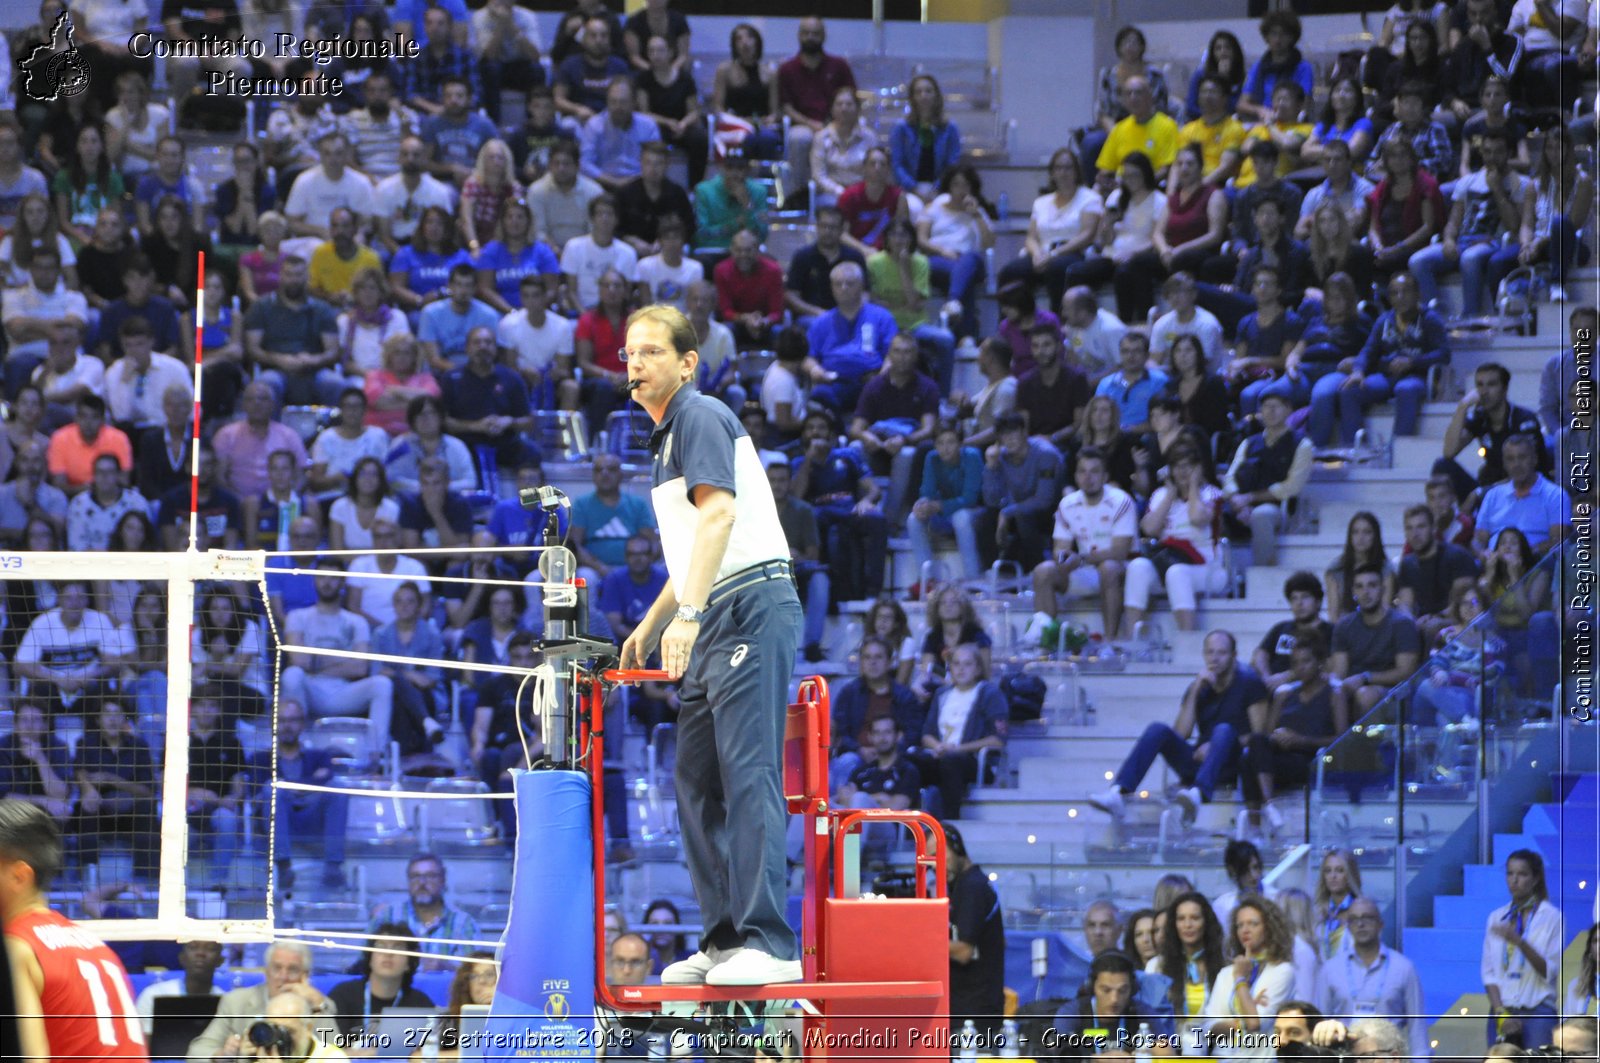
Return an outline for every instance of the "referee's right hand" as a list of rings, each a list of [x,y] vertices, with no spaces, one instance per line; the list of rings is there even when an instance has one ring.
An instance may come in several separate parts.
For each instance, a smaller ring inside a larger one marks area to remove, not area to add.
[[[624,670],[642,669],[646,667],[646,662],[653,650],[653,640],[646,637],[645,626],[641,622],[622,644],[620,655],[619,667]]]

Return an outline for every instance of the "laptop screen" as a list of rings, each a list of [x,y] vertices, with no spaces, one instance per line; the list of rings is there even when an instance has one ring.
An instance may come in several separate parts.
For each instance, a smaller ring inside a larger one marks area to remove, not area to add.
[[[187,1057],[189,1044],[204,1031],[216,1014],[220,995],[175,995],[153,997],[152,1002],[152,1030],[149,1048],[151,1059],[182,1059]]]

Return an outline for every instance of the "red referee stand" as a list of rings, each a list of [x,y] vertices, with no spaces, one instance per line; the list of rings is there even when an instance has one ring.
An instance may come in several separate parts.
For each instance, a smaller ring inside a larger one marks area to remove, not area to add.
[[[949,934],[944,835],[938,821],[924,812],[880,809],[833,810],[829,803],[828,751],[831,744],[828,687],[823,677],[803,679],[796,702],[788,707],[784,749],[784,788],[789,812],[805,817],[804,888],[801,936],[802,982],[750,987],[678,986],[610,986],[605,982],[603,799],[603,731],[596,729],[606,691],[612,686],[670,678],[656,670],[607,670],[598,674],[580,672],[579,687],[585,701],[580,748],[587,751],[592,782],[596,913],[596,1001],[620,1012],[656,1011],[663,1003],[768,1000],[799,1000],[803,1007],[802,1058],[809,1060],[870,1056],[881,1059],[948,1059],[953,1054],[949,1024]],[[844,839],[869,820],[903,823],[915,841],[915,897],[899,899],[849,896]]]

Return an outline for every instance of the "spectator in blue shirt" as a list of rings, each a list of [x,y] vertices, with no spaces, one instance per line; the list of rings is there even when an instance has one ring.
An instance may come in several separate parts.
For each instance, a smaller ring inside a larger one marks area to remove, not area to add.
[[[1148,367],[1150,337],[1141,331],[1128,331],[1119,342],[1120,370],[1103,377],[1096,388],[1096,394],[1110,397],[1119,405],[1121,430],[1126,434],[1144,433],[1149,427],[1149,401],[1167,387],[1168,377],[1161,370]]]
[[[959,161],[962,149],[959,128],[946,117],[943,95],[938,83],[930,74],[919,74],[911,79],[909,86],[910,105],[908,115],[891,129],[889,141],[892,167],[896,183],[908,192],[914,192],[926,201],[931,200],[942,176]]]
[[[1259,676],[1249,667],[1238,662],[1235,637],[1226,631],[1214,630],[1203,641],[1203,667],[1187,691],[1173,727],[1155,722],[1147,727],[1120,768],[1111,787],[1088,798],[1091,804],[1120,820],[1124,814],[1125,796],[1135,791],[1158,756],[1167,762],[1182,784],[1176,799],[1186,821],[1193,821],[1201,802],[1209,802],[1221,778],[1232,774],[1241,736],[1248,733],[1251,719],[1265,718],[1269,695]]]
[[[1446,325],[1436,312],[1421,307],[1418,283],[1409,272],[1395,273],[1387,286],[1391,309],[1379,317],[1359,358],[1357,370],[1351,373],[1337,395],[1342,436],[1351,443],[1368,407],[1393,397],[1395,407],[1394,436],[1415,436],[1422,404],[1426,398],[1428,370],[1449,363],[1450,353]]]
[[[648,536],[636,535],[626,541],[624,567],[614,568],[601,582],[597,603],[618,639],[625,640],[644,617],[664,586],[668,575],[665,566],[655,561],[655,545]]]
[[[1260,21],[1260,33],[1269,51],[1255,62],[1247,76],[1238,108],[1241,115],[1268,123],[1273,121],[1271,102],[1274,88],[1280,80],[1291,80],[1299,85],[1306,99],[1312,98],[1314,85],[1314,70],[1310,62],[1304,59],[1297,46],[1302,34],[1301,24],[1297,15],[1287,10],[1270,12]]]
[[[444,7],[431,5],[423,18],[426,44],[418,57],[403,64],[406,74],[405,94],[407,105],[420,114],[437,117],[448,109],[441,95],[450,80],[461,80],[466,87],[471,100],[483,99],[482,85],[475,56],[463,43],[457,44],[452,14]]]
[[[633,91],[628,79],[619,76],[611,81],[604,95],[604,110],[588,119],[583,125],[580,135],[581,172],[614,193],[641,173],[641,153],[643,144],[661,140],[659,129],[654,121],[636,111]]]
[[[533,429],[533,419],[526,386],[517,372],[497,362],[495,322],[471,327],[466,340],[466,365],[447,374],[442,382],[442,398],[446,413],[446,430],[472,448],[487,447],[494,451],[497,463],[509,468],[522,464],[533,449],[523,435]]]
[[[1263,264],[1257,267],[1250,283],[1257,310],[1244,317],[1239,326],[1234,358],[1227,371],[1234,388],[1242,387],[1239,405],[1243,414],[1254,415],[1261,395],[1269,389],[1289,397],[1291,404],[1297,408],[1310,400],[1310,384],[1302,373],[1289,371],[1289,357],[1303,338],[1305,324],[1298,314],[1282,304],[1282,272],[1278,266]]]
[[[391,289],[401,307],[410,311],[415,319],[416,312],[446,295],[450,275],[457,265],[473,265],[470,254],[459,246],[457,226],[449,211],[442,206],[429,206],[424,209],[411,242],[400,247],[388,264]]]
[[[543,277],[547,290],[553,290],[560,282],[561,270],[556,252],[545,242],[536,238],[532,213],[527,204],[519,199],[505,204],[495,236],[482,250],[476,261],[480,295],[501,314],[508,314],[522,308],[521,286],[524,279],[530,276]]]
[[[1327,1018],[1351,1024],[1363,1016],[1381,1015],[1389,1018],[1406,1034],[1414,1061],[1429,1058],[1431,1052],[1420,983],[1415,966],[1408,958],[1381,943],[1383,921],[1378,905],[1371,897],[1359,897],[1351,902],[1344,915],[1351,947],[1321,964],[1316,981],[1315,1002]]]
[[[394,684],[395,707],[394,728],[404,752],[419,752],[438,742],[445,732],[435,716],[445,705],[443,671],[437,666],[379,663],[378,674],[389,676]],[[374,629],[371,643],[372,653],[411,658],[417,661],[445,659],[445,649],[442,636],[432,618],[422,615],[424,595],[415,582],[405,579],[395,590],[392,602],[395,619]]]
[[[1571,522],[1571,499],[1560,486],[1541,475],[1538,470],[1539,443],[1530,434],[1519,434],[1507,439],[1502,446],[1501,454],[1508,479],[1486,490],[1477,514],[1473,545],[1481,557],[1489,550],[1501,530],[1512,526],[1521,532],[1536,555],[1542,556],[1565,536]]]
[[[867,378],[881,369],[892,339],[898,331],[897,323],[889,311],[867,300],[865,290],[865,273],[861,266],[851,261],[842,261],[830,271],[830,281],[836,305],[813,322],[807,334],[811,353],[806,369],[816,378],[821,372],[824,383],[813,391],[812,399],[842,411],[853,411]]]
[[[983,565],[978,545],[977,520],[982,512],[983,459],[976,447],[963,447],[960,426],[951,420],[937,427],[934,438],[935,451],[925,459],[920,494],[912,507],[907,527],[919,573],[923,565],[933,558],[932,536],[936,533],[954,534],[961,558],[963,579],[976,579],[982,575]]]
[[[194,226],[199,231],[205,231],[205,196],[202,184],[188,172],[185,144],[178,137],[168,135],[161,138],[157,146],[155,167],[141,177],[134,191],[136,216],[139,232],[147,234],[153,231],[155,209],[160,200],[167,196],[174,196],[189,209]]]
[[[176,308],[166,297],[156,294],[157,282],[154,268],[142,252],[133,251],[123,261],[121,272],[124,289],[123,297],[112,302],[102,310],[95,341],[84,346],[93,348],[93,354],[110,363],[122,358],[120,327],[126,321],[135,317],[143,318],[152,328],[154,350],[182,358],[188,357],[181,338],[180,323]]]
[[[1227,333],[1236,333],[1243,318],[1257,306],[1252,294],[1253,276],[1259,266],[1270,263],[1279,270],[1279,298],[1286,307],[1294,308],[1301,305],[1311,274],[1310,251],[1304,243],[1292,238],[1289,227],[1290,217],[1279,199],[1263,198],[1255,201],[1252,208],[1254,233],[1238,263],[1233,284],[1219,286],[1197,284],[1197,303],[1214,315]]]
[[[839,430],[832,414],[819,408],[808,415],[802,430],[802,454],[792,461],[792,493],[814,507],[825,560],[830,563],[837,601],[876,597],[882,591],[887,547],[887,522],[879,503],[881,492],[858,447],[838,445]]]
[[[604,17],[594,16],[583,23],[582,50],[561,60],[555,72],[553,88],[557,110],[580,123],[585,123],[606,109],[606,96],[613,81],[618,78],[626,79],[631,71],[627,61],[613,52],[611,27]]]
[[[430,303],[421,311],[418,338],[429,366],[437,375],[447,373],[459,367],[465,359],[468,335],[475,329],[486,326],[492,335],[501,318],[488,304],[476,298],[477,274],[471,262],[460,262],[451,268],[447,286],[448,298]]]
[[[420,48],[428,48],[431,42],[431,30],[437,28],[439,24],[436,19],[431,25],[426,15],[430,8],[438,8],[450,19],[449,26],[451,42],[461,46],[467,46],[470,13],[462,0],[394,0],[390,7],[389,17],[394,31],[412,37]]]
[[[484,114],[469,109],[473,94],[473,82],[463,77],[453,75],[443,79],[439,93],[442,103],[422,125],[422,138],[430,150],[430,170],[436,178],[458,187],[473,174],[478,154],[483,145],[500,134],[497,128]]]
[[[493,545],[516,546],[541,543],[545,520],[545,511],[523,507],[518,496],[501,499],[495,504],[487,524],[488,531],[493,537]],[[516,484],[519,492],[544,485],[545,479],[541,463],[529,461],[516,468]]]

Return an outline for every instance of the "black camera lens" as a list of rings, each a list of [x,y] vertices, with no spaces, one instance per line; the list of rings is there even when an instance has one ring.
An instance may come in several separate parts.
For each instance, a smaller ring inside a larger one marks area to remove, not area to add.
[[[247,1037],[250,1043],[259,1049],[274,1049],[281,1055],[287,1054],[293,1047],[293,1033],[285,1027],[264,1021],[258,1021],[251,1024],[247,1031]]]

